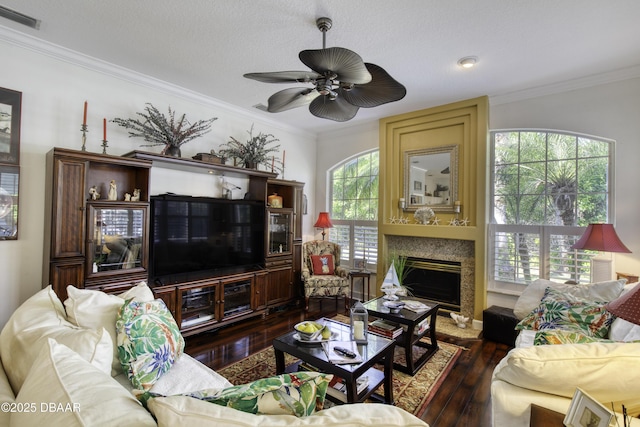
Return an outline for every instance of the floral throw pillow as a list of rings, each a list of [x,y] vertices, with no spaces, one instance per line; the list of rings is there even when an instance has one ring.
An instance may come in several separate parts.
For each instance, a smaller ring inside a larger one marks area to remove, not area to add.
[[[517,330],[529,329],[534,330],[561,329],[578,331],[595,338],[606,338],[610,327],[615,317],[604,308],[604,302],[596,302],[584,300],[571,296],[548,287],[539,305],[516,326]]]
[[[328,385],[334,375],[315,372],[297,372],[258,380],[246,384],[229,387],[221,390],[217,389],[210,389],[187,393],[183,395],[253,414],[278,415],[285,414],[300,417],[308,416],[323,408]],[[146,406],[147,400],[161,395],[148,392],[137,393],[137,398]]]
[[[183,352],[185,343],[178,326],[163,301],[158,299],[150,302],[126,301],[120,310],[116,322],[116,329],[118,353],[123,370],[135,388],[146,390],[150,389],[160,377],[170,369],[173,364]]]
[[[536,333],[534,340],[534,345],[568,344],[579,344],[597,342],[613,342],[615,341],[596,338],[588,335],[578,330],[570,330],[557,329],[553,330],[543,330]]]

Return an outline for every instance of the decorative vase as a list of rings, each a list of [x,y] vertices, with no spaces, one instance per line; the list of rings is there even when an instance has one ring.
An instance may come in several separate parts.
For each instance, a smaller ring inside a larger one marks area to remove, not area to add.
[[[252,169],[257,169],[258,167],[258,163],[254,161],[244,161],[245,168]]]
[[[167,145],[164,151],[164,155],[176,157],[181,157],[181,151],[179,146]]]
[[[267,197],[267,201],[270,207],[275,208],[282,208],[283,206],[283,198],[276,193],[272,194]]]

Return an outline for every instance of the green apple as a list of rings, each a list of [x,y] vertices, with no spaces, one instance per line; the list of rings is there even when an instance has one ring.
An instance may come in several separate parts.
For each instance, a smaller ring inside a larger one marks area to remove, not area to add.
[[[322,339],[328,340],[331,336],[331,331],[328,325],[325,325],[322,329],[321,333]]]

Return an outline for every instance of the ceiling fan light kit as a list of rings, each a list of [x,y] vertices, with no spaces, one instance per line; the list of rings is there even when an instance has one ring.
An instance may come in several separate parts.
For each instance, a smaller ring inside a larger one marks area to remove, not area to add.
[[[293,71],[250,73],[244,74],[244,77],[266,83],[311,83],[313,88],[290,88],[275,93],[268,100],[267,111],[274,113],[308,105],[311,113],[317,117],[342,122],[352,119],[361,107],[369,108],[400,100],[406,95],[406,88],[394,79],[382,68],[374,64],[364,62],[358,54],[348,49],[339,47],[326,48],[326,33],[332,26],[331,18],[323,17],[316,20],[317,27],[323,34],[323,48],[315,50],[304,50],[299,53],[299,59],[313,71]]]

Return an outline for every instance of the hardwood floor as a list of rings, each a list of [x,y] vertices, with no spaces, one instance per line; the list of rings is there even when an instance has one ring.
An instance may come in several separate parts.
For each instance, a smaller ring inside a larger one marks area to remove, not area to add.
[[[465,350],[429,405],[423,418],[432,427],[491,427],[490,386],[491,376],[494,368],[510,349],[507,345],[479,339],[470,340],[458,339],[449,336],[439,335],[437,339],[469,348]],[[186,352],[203,363],[216,370],[242,359],[260,350],[271,346],[272,339],[291,330],[294,324],[305,319],[315,319],[323,316],[330,317],[338,313],[348,314],[340,302],[337,311],[334,301],[311,300],[310,311],[306,314],[302,308],[292,308],[279,312],[272,313],[264,319],[258,318],[230,326],[217,331],[186,338]]]

